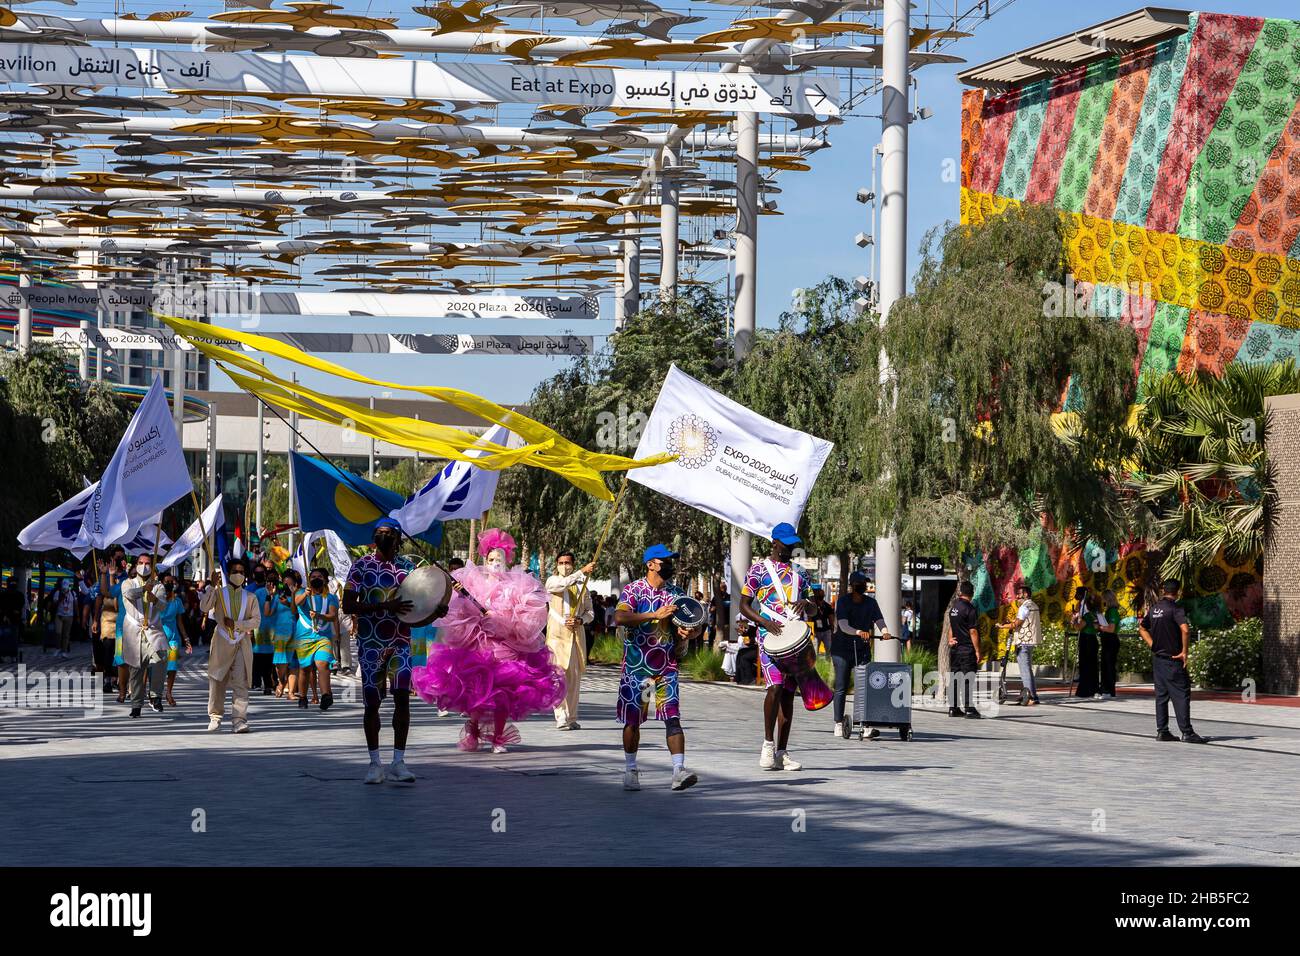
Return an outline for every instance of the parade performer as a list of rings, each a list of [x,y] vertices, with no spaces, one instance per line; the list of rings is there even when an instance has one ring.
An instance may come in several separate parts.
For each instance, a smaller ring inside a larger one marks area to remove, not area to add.
[[[671,790],[686,790],[697,782],[697,775],[685,769],[685,736],[681,726],[678,686],[678,659],[686,644],[699,631],[673,626],[670,619],[676,610],[675,599],[686,596],[673,582],[674,560],[678,555],[665,545],[655,544],[644,550],[645,576],[627,585],[620,594],[616,615],[617,625],[625,629],[624,652],[616,716],[623,725],[623,745],[625,757],[624,790],[640,791],[639,772],[636,761],[640,737],[640,725],[649,717],[650,701],[654,700],[655,718],[664,722],[673,766]]]
[[[507,745],[522,739],[511,722],[555,706],[564,698],[564,673],[553,664],[543,636],[548,612],[546,595],[538,581],[521,568],[509,568],[515,548],[514,538],[499,529],[489,529],[479,536],[478,549],[485,562],[482,567],[470,563],[452,576],[488,612],[484,613],[461,593],[454,593],[439,631],[439,642],[430,650],[429,665],[416,673],[415,688],[422,698],[446,710],[464,713],[467,717],[458,746],[467,753],[477,750],[486,730],[494,753],[505,753]]]
[[[773,529],[769,557],[750,566],[742,591],[741,614],[757,626],[760,662],[767,688],[764,704],[764,741],[760,756],[760,766],[764,769],[798,771],[803,767],[788,754],[787,747],[793,716],[793,701],[798,686],[794,677],[783,674],[767,655],[764,643],[769,634],[780,634],[783,628],[782,621],[802,618],[810,594],[806,580],[791,562],[792,548],[802,542],[792,525],[782,522]]]
[[[122,657],[130,669],[131,718],[139,718],[145,698],[146,670],[149,684],[149,705],[152,710],[160,713],[163,708],[162,698],[168,650],[167,640],[161,625],[161,610],[168,598],[164,585],[152,577],[153,559],[151,554],[142,554],[136,560],[133,576],[122,583],[120,591],[125,612],[123,628]]]
[[[333,702],[330,681],[330,667],[334,662],[332,632],[338,613],[338,600],[326,591],[326,572],[320,568],[314,568],[309,575],[310,588],[300,592],[295,597],[298,617],[297,654],[300,672],[299,685],[308,679],[314,667],[320,691],[320,711],[328,710]],[[309,706],[305,691],[299,698],[299,707],[305,709]]]
[[[372,551],[353,563],[349,571],[343,599],[343,613],[356,616],[357,653],[361,672],[364,706],[363,724],[370,761],[364,782],[368,784],[382,784],[386,778],[402,782],[413,782],[416,778],[405,765],[404,754],[410,725],[411,653],[410,625],[398,617],[411,609],[412,603],[396,596],[397,590],[413,567],[410,560],[397,554],[401,539],[400,525],[395,519],[384,517],[375,522]],[[379,755],[380,705],[387,690],[391,690],[394,702],[393,727],[394,739],[393,762],[386,768],[381,764]]]
[[[192,653],[192,644],[181,616],[183,602],[176,588],[175,576],[169,572],[161,576],[167,599],[161,610],[160,622],[168,644],[166,683],[166,705],[173,707],[177,706],[173,691],[182,644],[186,655]]]
[[[266,589],[265,599],[259,608],[264,626],[269,626],[272,637],[273,656],[272,660],[276,675],[276,697],[284,697],[287,693],[292,700],[292,687],[290,673],[290,655],[296,661],[293,644],[296,621],[296,614],[287,585],[282,584],[278,572],[273,567],[265,572]]]
[[[253,636],[260,624],[261,616],[256,596],[245,589],[246,565],[242,558],[231,558],[227,564],[227,585],[221,585],[219,572],[215,569],[201,603],[204,614],[213,614],[216,626],[211,639],[208,670],[209,682],[209,732],[218,732],[224,712],[226,689],[231,690],[232,702],[233,733],[239,734],[249,732],[247,716],[248,698],[253,666],[252,653]]]
[[[557,573],[548,577],[545,587],[549,595],[549,610],[546,629],[546,641],[556,665],[565,671],[566,697],[554,708],[557,729],[564,731],[581,729],[577,720],[581,679],[586,667],[586,626],[592,623],[595,616],[590,593],[583,588],[583,584],[594,569],[594,561],[575,571],[575,556],[566,550],[557,557],[556,567]]]

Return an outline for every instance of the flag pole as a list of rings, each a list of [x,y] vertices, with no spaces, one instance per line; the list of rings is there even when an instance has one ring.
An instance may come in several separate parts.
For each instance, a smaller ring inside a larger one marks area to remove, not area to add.
[[[260,404],[272,413],[324,460],[332,465],[357,493],[377,510],[381,516],[385,513],[383,507],[371,497],[367,490],[353,479],[352,475],[346,469],[334,464],[329,457],[287,420],[272,404],[265,401],[259,396],[255,396]],[[487,609],[464,588],[436,558],[430,558],[430,563],[443,571],[452,582],[452,589],[464,595],[484,616],[488,613]],[[414,543],[415,539],[401,528],[399,523],[398,528],[399,534],[403,535]],[[225,369],[221,364],[217,363],[219,368]]]
[[[626,491],[628,483],[628,472],[624,471],[623,478],[598,542],[591,563],[594,564],[599,560],[602,550]],[[584,599],[587,594],[589,578],[584,578],[583,585],[578,597],[575,612],[579,612]],[[576,637],[576,630],[570,630]]]
[[[190,497],[196,510],[196,519],[199,525],[209,566],[209,579],[216,569],[216,565],[212,543],[208,538],[202,517],[202,508],[191,483]],[[217,597],[223,620],[228,616],[225,603],[220,588],[218,588]]]

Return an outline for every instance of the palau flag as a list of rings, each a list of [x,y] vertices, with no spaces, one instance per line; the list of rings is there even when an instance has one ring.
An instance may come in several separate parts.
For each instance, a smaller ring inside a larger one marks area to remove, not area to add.
[[[333,530],[349,547],[372,542],[374,523],[405,504],[405,496],[346,472],[324,460],[290,452],[291,473],[295,488],[299,525],[302,531]],[[436,545],[442,541],[442,522],[434,522],[426,531],[414,537]]]

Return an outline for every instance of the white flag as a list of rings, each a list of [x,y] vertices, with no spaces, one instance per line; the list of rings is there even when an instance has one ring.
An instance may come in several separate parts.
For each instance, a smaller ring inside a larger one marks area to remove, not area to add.
[[[27,551],[42,551],[73,547],[76,543],[91,498],[98,487],[96,482],[31,523],[20,532],[17,539],[20,546]]]
[[[460,518],[479,518],[491,507],[500,475],[499,471],[482,469],[466,462],[453,461],[433,475],[423,488],[408,498],[402,506],[391,511],[390,516],[397,520],[406,534],[414,536],[426,532],[434,522]],[[478,445],[495,444],[510,448],[522,447],[522,440],[501,425],[496,425],[480,437]],[[476,457],[483,452],[466,449],[466,455]]]
[[[201,546],[206,535],[224,531],[224,513],[222,509],[222,497],[219,493],[214,500],[196,521],[187,528],[176,541],[164,560],[159,563],[159,570],[165,570],[175,568],[184,561]]]
[[[164,553],[172,544],[172,539],[153,522],[141,528],[132,536],[120,542],[127,554],[134,556],[143,554]],[[155,531],[157,531],[157,540],[155,543]]]
[[[160,378],[155,379],[127,428],[86,509],[77,543],[80,548],[99,547],[120,540],[130,529],[140,527],[145,519],[192,491],[191,480]]]
[[[755,534],[768,537],[776,524],[786,522],[797,526],[812,487],[834,444],[774,422],[716,392],[672,365],[642,435],[634,456],[639,458],[667,451],[678,455],[676,462],[628,471],[629,479]]]
[[[333,531],[328,529],[323,532],[325,539],[327,550],[333,566],[333,579],[341,588],[345,586],[352,561],[347,547],[340,537]]]

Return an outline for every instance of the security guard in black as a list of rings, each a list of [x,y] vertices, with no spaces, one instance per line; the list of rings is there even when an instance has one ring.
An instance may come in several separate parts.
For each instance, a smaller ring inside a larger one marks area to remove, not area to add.
[[[975,674],[980,663],[979,652],[976,645],[978,613],[969,598],[973,595],[973,587],[969,581],[963,581],[960,586],[960,595],[949,609],[950,636],[949,641],[951,680],[949,692],[949,716],[981,717],[975,706],[974,697]],[[964,714],[959,704],[961,688],[965,688],[965,707]]]
[[[1153,651],[1153,673],[1156,696],[1156,735],[1159,740],[1174,740],[1168,729],[1168,705],[1172,702],[1176,720],[1184,742],[1203,743],[1204,739],[1195,733],[1190,720],[1190,681],[1186,667],[1186,642],[1185,633],[1188,627],[1185,612],[1176,602],[1179,587],[1171,582],[1165,586],[1163,598],[1150,607],[1140,622],[1140,634]]]

